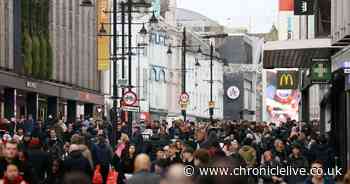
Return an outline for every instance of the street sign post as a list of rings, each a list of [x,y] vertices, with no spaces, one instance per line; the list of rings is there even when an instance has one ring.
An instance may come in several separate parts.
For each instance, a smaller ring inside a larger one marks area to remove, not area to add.
[[[128,82],[129,81],[125,78],[121,79],[118,79],[118,84],[121,86],[127,86]]]
[[[298,89],[299,83],[299,72],[297,71],[278,71],[277,74],[277,89]]]
[[[210,109],[211,108],[215,108],[215,101],[209,101],[208,105]]]
[[[124,93],[123,98],[123,104],[126,106],[133,106],[135,105],[137,101],[137,96],[135,92],[134,94],[134,92],[130,90],[131,91],[126,91],[128,92]]]
[[[182,110],[186,110],[187,108],[187,104],[180,104],[181,111]]]
[[[183,102],[189,102],[189,98],[190,98],[188,94],[189,93],[183,92],[180,96],[180,101]]]
[[[123,106],[122,109],[123,111],[132,112],[140,112],[140,108],[135,106]]]
[[[332,77],[331,64],[329,59],[312,59],[311,74],[311,79],[312,83],[317,84],[324,84],[329,83],[330,80],[331,82]]]
[[[189,93],[183,92],[180,96],[179,100],[179,104],[182,111],[185,111],[186,110],[189,103],[189,98],[190,98],[188,94]]]

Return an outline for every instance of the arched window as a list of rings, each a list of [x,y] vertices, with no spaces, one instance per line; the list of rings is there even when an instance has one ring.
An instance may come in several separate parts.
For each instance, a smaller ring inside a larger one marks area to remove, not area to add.
[[[166,82],[166,73],[164,69],[162,71],[161,69],[160,76],[160,81],[165,82]]]
[[[151,80],[157,81],[157,71],[154,67],[151,72]]]

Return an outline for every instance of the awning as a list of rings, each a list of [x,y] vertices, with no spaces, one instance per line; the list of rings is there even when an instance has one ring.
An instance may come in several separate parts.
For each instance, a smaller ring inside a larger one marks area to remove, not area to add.
[[[276,41],[266,42],[264,45],[264,54],[263,65],[265,69],[280,68],[306,68],[310,67],[312,57],[313,58],[330,58],[334,51],[338,50],[343,47],[337,47],[331,46],[331,39],[310,39],[308,40],[296,40]]]

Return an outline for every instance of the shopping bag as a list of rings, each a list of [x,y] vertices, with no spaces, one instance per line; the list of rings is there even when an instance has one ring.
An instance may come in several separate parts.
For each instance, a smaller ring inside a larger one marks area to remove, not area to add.
[[[108,177],[107,175],[107,180],[106,184],[117,184],[118,174],[119,174],[115,169],[111,167],[109,170]]]
[[[94,174],[92,179],[92,183],[95,184],[103,184],[103,180],[100,170],[100,165],[97,165],[95,169]]]

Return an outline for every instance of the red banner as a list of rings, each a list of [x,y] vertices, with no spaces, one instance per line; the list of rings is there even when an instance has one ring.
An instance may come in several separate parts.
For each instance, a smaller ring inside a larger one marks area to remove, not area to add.
[[[294,11],[294,0],[279,0],[279,11]]]

